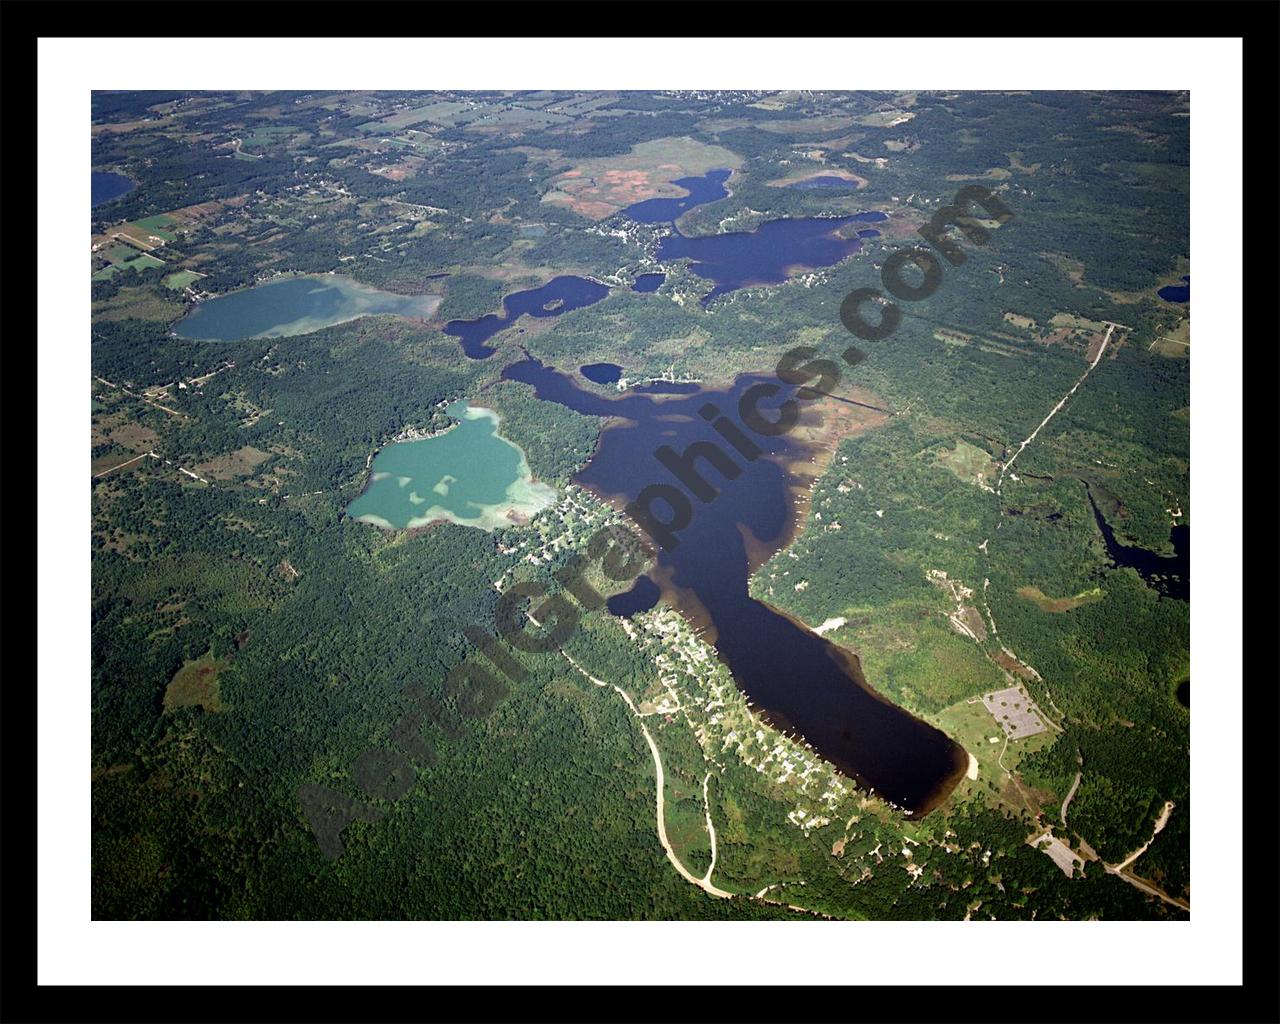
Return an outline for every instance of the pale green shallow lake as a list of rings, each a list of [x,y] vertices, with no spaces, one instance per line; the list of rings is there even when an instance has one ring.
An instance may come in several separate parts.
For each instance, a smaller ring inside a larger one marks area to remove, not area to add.
[[[300,335],[369,315],[390,314],[428,319],[443,299],[437,295],[406,296],[385,292],[337,275],[321,275],[284,278],[206,300],[198,305],[173,328],[177,336],[188,340],[223,341]]]
[[[492,410],[470,407],[464,400],[451,404],[446,411],[460,422],[444,433],[428,439],[394,443],[381,450],[372,461],[370,481],[364,492],[345,510],[350,517],[388,529],[414,528],[442,520],[487,530],[511,525],[519,517],[531,516],[556,501],[556,489],[533,480],[522,449],[498,434],[499,416]]]

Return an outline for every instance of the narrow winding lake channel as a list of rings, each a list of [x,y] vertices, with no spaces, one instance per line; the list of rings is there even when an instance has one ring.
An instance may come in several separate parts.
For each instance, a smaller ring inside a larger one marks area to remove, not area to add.
[[[1098,527],[1114,565],[1121,568],[1128,567],[1138,572],[1146,584],[1167,597],[1189,602],[1189,525],[1174,525],[1170,531],[1170,540],[1175,552],[1172,556],[1162,555],[1143,548],[1120,543],[1113,528],[1102,514],[1089,483],[1085,481],[1086,492]]]
[[[497,349],[487,344],[489,339],[525,315],[537,318],[554,317],[569,311],[599,302],[609,294],[609,287],[598,282],[573,275],[562,275],[537,288],[515,292],[503,297],[503,314],[488,314],[480,318],[451,320],[444,327],[445,333],[458,339],[468,358],[480,360],[489,358]]]

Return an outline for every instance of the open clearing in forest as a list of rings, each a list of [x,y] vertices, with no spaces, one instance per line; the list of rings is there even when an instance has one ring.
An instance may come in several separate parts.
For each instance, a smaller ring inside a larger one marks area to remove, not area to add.
[[[1190,355],[1190,318],[1183,318],[1171,329],[1161,332],[1153,341],[1149,347],[1149,351],[1161,356],[1176,358],[1184,358]]]
[[[406,128],[420,123],[427,122],[446,127],[453,127],[479,112],[479,107],[469,103],[453,101],[438,101],[408,109],[387,116],[379,120],[368,122],[359,126],[361,130],[372,133],[384,132]]]
[[[1048,727],[1040,716],[1038,709],[1026,691],[1016,686],[984,694],[981,701],[1010,739],[1019,739],[1046,731]]]
[[[251,446],[247,445],[240,449],[199,464],[193,468],[202,475],[221,480],[229,480],[241,476],[251,475],[261,463],[270,458],[270,453],[261,451]]]
[[[856,124],[869,127],[886,128],[894,127],[913,119],[916,115],[912,112],[895,109],[879,111],[858,117],[855,122]]]
[[[820,167],[815,169],[798,171],[783,177],[766,182],[767,185],[778,187],[787,187],[817,178],[838,178],[847,182],[859,189],[865,188],[869,183],[868,179],[846,170],[839,168]]]
[[[187,287],[206,276],[190,270],[183,270],[169,275],[164,279],[164,283],[168,288],[178,290]]]
[[[544,195],[542,201],[567,208],[595,220],[602,219],[634,203],[653,198],[677,198],[687,194],[686,190],[671,184],[675,179],[703,175],[715,169],[737,170],[744,163],[740,156],[720,146],[704,144],[686,136],[644,141],[633,147],[629,154],[585,160],[555,179],[553,189]]]
[[[957,440],[954,449],[943,449],[937,453],[935,464],[948,470],[959,479],[980,486],[987,485],[998,476],[996,464],[988,452],[964,440]]]
[[[1069,598],[1051,598],[1044,594],[1038,587],[1030,586],[1024,586],[1017,589],[1018,595],[1033,602],[1044,611],[1051,613],[1058,613],[1065,612],[1102,599],[1104,593],[1101,588],[1096,587]]]
[[[218,677],[230,662],[215,658],[211,651],[199,659],[185,662],[167,686],[163,700],[164,709],[167,714],[181,707],[200,706],[206,711],[217,712],[225,709],[219,698]]]

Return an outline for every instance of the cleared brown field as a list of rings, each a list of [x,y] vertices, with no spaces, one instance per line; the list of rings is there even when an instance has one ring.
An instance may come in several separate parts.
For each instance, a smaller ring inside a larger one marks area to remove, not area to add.
[[[971,483],[981,485],[996,477],[996,466],[989,453],[982,449],[963,440],[958,440],[954,448],[940,450],[935,457],[935,464],[948,470],[959,479]]]
[[[839,168],[820,168],[810,171],[804,171],[766,182],[767,186],[784,187],[816,178],[827,177],[835,177],[849,182],[860,189],[866,187],[869,183],[868,179],[854,173]]]
[[[1088,347],[1085,354],[1085,361],[1092,364],[1097,357],[1108,337],[1106,331],[1096,333],[1090,338]],[[1118,345],[1122,339],[1120,332],[1112,331],[1111,338],[1113,345]]]
[[[395,164],[369,168],[371,172],[387,178],[393,181],[403,181],[417,174],[427,164],[424,159],[417,157],[408,157]]]
[[[215,200],[178,209],[169,212],[168,216],[179,222],[181,226],[189,226],[207,221],[215,217],[225,209],[233,209],[244,205],[248,198],[247,194],[223,200]]]
[[[916,115],[912,112],[894,109],[895,110],[879,111],[858,117],[854,123],[870,127],[893,127],[913,119]]]
[[[702,143],[687,137],[652,140],[636,145],[629,154],[583,161],[554,179],[554,189],[543,196],[543,202],[566,207],[593,220],[602,219],[634,203],[653,198],[675,198],[685,194],[685,190],[671,184],[674,179],[705,174],[713,169],[726,168],[734,171],[742,165],[742,158],[728,149]]]
[[[107,134],[123,134],[142,128],[146,128],[153,131],[169,127],[177,123],[175,118],[168,117],[157,119],[140,119],[131,121],[99,124],[91,126],[91,134],[95,136]]]
[[[153,430],[141,424],[135,423],[126,423],[112,429],[106,438],[111,442],[136,452],[152,450],[159,441],[159,435]]]
[[[957,182],[979,180],[1004,180],[1012,177],[1012,172],[1005,168],[991,168],[980,174],[950,174],[945,176],[946,181]]]
[[[848,116],[840,115],[826,115],[815,117],[757,122],[754,126],[770,132],[784,134],[808,131],[821,133],[847,130],[861,121]]]
[[[1023,164],[1020,159],[1023,155],[1020,151],[1015,151],[1007,154],[1009,161],[1010,169],[1017,172],[1035,174],[1043,164],[1035,163],[1028,165]]]
[[[969,345],[973,339],[973,335],[945,328],[939,328],[934,331],[934,338],[945,343],[950,345],[965,346]]]
[[[1078,285],[1082,283],[1085,266],[1084,262],[1056,253],[1042,253],[1047,258],[1075,284]]]
[[[1060,344],[1080,347],[1084,358],[1091,362],[1096,355],[1107,330],[1107,324],[1069,313],[1057,313],[1049,320],[1049,325],[1054,328],[1042,339],[1046,345]]]
[[[1016,591],[1018,595],[1035,603],[1041,610],[1051,613],[1062,613],[1102,599],[1105,593],[1099,588],[1094,588],[1070,598],[1051,598],[1044,594],[1038,587],[1030,586],[1022,586]]]
[[[229,480],[241,476],[251,475],[260,464],[270,458],[270,454],[247,445],[235,451],[200,464],[195,467],[196,471],[205,476],[220,480]]]
[[[116,469],[123,469],[127,467],[140,468],[145,466],[149,461],[146,455],[135,455],[128,452],[114,451],[91,461],[91,475],[96,479],[105,477]]]

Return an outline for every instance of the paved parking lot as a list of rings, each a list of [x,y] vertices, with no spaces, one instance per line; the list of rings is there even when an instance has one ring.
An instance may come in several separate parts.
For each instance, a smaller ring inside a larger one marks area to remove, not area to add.
[[[1083,871],[1084,863],[1082,858],[1073,851],[1059,838],[1053,835],[1051,831],[1047,832],[1031,841],[1031,845],[1047,854],[1068,878],[1072,877],[1077,866]]]
[[[1034,702],[1021,687],[1016,686],[982,695],[984,705],[1000,725],[1009,739],[1019,739],[1046,731],[1048,727],[1041,716]]]

